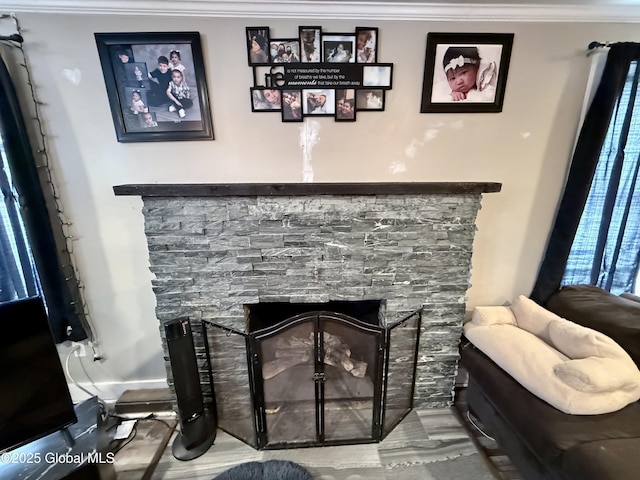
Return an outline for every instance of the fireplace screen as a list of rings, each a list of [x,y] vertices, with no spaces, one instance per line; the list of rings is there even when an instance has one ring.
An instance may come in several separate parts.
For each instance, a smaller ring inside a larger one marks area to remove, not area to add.
[[[332,302],[321,304],[291,304],[265,303],[245,306],[248,334],[206,320],[206,347],[209,355],[220,428],[258,449],[373,442],[383,439],[412,408],[412,403],[420,322],[420,310],[390,326],[384,326],[384,302],[378,301]]]

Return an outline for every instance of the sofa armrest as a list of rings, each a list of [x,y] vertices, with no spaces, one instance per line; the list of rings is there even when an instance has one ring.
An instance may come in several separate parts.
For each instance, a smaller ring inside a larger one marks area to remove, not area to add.
[[[623,293],[619,295],[621,296],[620,297],[637,302],[640,302],[640,296],[629,293]]]
[[[573,322],[601,332],[611,338],[626,350],[636,364],[640,369],[640,302],[618,296],[591,285],[577,285],[575,286],[565,286],[551,296],[545,305],[545,308],[560,316]]]

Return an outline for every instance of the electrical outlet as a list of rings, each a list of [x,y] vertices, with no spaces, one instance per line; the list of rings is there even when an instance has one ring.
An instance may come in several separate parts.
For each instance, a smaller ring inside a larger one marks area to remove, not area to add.
[[[72,342],[72,348],[76,348],[75,349],[74,353],[76,357],[85,357],[86,355],[86,349],[84,344],[76,342]]]

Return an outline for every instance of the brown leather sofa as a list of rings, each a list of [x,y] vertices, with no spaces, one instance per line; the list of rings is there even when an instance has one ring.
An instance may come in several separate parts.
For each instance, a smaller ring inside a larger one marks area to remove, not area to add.
[[[464,339],[461,346],[461,363],[469,375],[467,397],[470,413],[479,420],[487,434],[493,436],[526,480],[635,480],[640,478],[640,401],[631,404],[616,412],[599,415],[571,415],[563,413],[529,392],[476,347]],[[640,369],[640,303],[636,297],[613,295],[597,287],[586,285],[563,287],[551,297],[544,307],[560,316],[579,324],[602,332],[613,339],[626,350]]]

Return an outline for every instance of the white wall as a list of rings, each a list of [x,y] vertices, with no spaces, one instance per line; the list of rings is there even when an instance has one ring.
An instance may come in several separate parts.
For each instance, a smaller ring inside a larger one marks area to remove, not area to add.
[[[89,309],[105,362],[71,359],[72,372],[77,381],[102,383],[100,394],[113,397],[113,384],[163,381],[165,374],[141,212],[142,201],[135,197],[114,197],[113,185],[137,183],[301,182],[304,156],[300,144],[301,131],[313,124],[319,128],[319,142],[312,149],[312,166],[316,182],[501,181],[502,192],[485,195],[478,220],[468,309],[481,304],[502,304],[531,291],[566,172],[589,68],[585,50],[591,40],[638,40],[638,26],[625,24],[372,22],[253,19],[234,19],[32,14],[18,14],[42,110],[53,164],[65,211],[73,223],[74,247]],[[247,63],[244,36],[246,26],[269,25],[273,37],[296,37],[298,25],[321,25],[326,32],[345,32],[364,25],[379,27],[379,61],[394,63],[393,89],[388,93],[385,112],[360,112],[356,123],[335,123],[331,118],[315,118],[303,124],[279,122],[279,113],[252,113],[248,96],[253,74]],[[202,38],[216,141],[123,144],[116,141],[93,32],[122,32],[200,31]],[[502,114],[419,114],[426,36],[428,32],[513,32],[515,39]],[[82,79],[76,86],[63,75],[63,69],[79,70]]]

